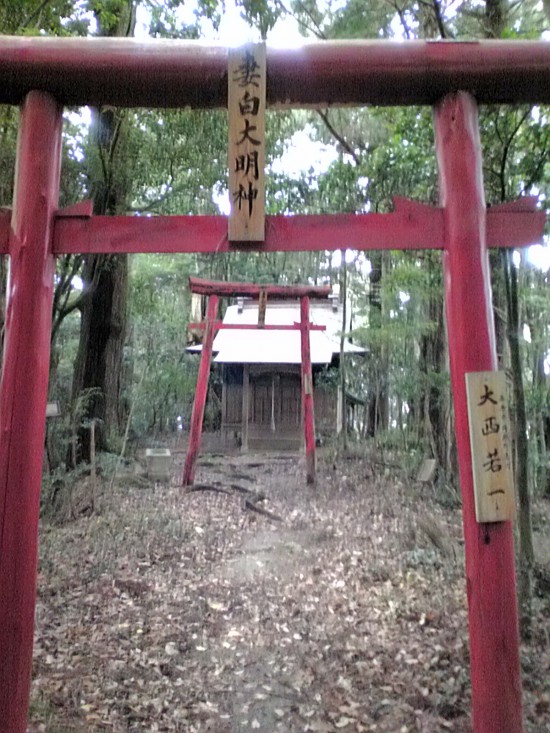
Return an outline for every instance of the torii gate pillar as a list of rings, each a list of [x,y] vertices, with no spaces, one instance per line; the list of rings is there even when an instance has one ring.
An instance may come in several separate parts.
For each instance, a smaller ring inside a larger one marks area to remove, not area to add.
[[[36,583],[38,523],[49,368],[52,307],[55,266],[51,243],[55,210],[57,206],[60,166],[62,110],[51,96],[43,92],[30,92],[21,107],[10,252],[11,256],[3,372],[0,387],[0,733],[19,733],[26,730],[32,657]]]
[[[469,618],[473,729],[477,733],[523,733],[518,624],[512,528],[511,522],[477,523],[475,515],[473,480],[465,379],[465,373],[496,369],[497,363],[488,253],[485,239],[486,213],[476,101],[464,91],[444,98],[435,109],[434,118],[441,204],[444,209],[445,235],[444,270],[450,363],[462,497]]]
[[[206,318],[206,327],[203,342],[199,367],[196,390],[190,426],[190,438],[189,447],[184,466],[182,486],[189,486],[193,484],[194,480],[196,462],[200,449],[203,421],[208,390],[208,384],[211,366],[213,341],[216,333],[215,320],[218,308],[219,298],[218,294],[211,294],[208,299]]]
[[[312,366],[311,359],[310,336],[309,298],[304,295],[301,299],[301,319],[300,323],[301,333],[301,367],[302,401],[303,422],[306,458],[306,480],[309,485],[315,483],[316,463],[313,388]]]

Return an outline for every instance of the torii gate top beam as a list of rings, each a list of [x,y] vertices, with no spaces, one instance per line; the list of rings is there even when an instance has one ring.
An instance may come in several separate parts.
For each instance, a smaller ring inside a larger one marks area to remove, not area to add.
[[[257,298],[263,293],[271,299],[283,299],[309,297],[324,299],[329,298],[331,291],[330,286],[290,285],[286,286],[274,285],[261,285],[253,283],[211,281],[189,276],[189,282],[191,293],[210,296],[215,295],[229,297],[235,297],[239,296]]]
[[[337,105],[431,105],[448,93],[466,89],[481,103],[550,103],[550,46],[547,42],[501,41],[444,42],[426,41],[393,42],[370,40],[309,42],[296,49],[267,49],[267,103],[272,106],[298,107]],[[19,104],[30,90],[48,91],[64,105],[111,105],[129,107],[225,107],[227,102],[227,48],[205,44],[199,41],[138,41],[131,39],[32,38],[7,36],[0,38],[0,103]]]

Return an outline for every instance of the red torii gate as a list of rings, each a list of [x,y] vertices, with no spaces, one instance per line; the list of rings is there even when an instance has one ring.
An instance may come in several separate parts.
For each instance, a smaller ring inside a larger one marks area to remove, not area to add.
[[[309,335],[311,330],[324,330],[325,326],[317,326],[309,322],[309,297],[329,298],[331,287],[315,286],[293,286],[261,285],[250,283],[226,282],[215,282],[189,277],[190,292],[208,297],[206,316],[204,324],[192,324],[205,328],[191,420],[189,446],[184,467],[182,482],[184,486],[193,485],[196,460],[199,453],[211,362],[213,341],[217,330],[226,328],[253,329],[301,330],[301,373],[302,407],[306,460],[306,483],[315,483],[315,437],[312,370]],[[215,320],[220,296],[231,297],[243,296],[259,299],[258,325],[226,324]],[[265,310],[268,298],[277,300],[300,299],[300,323],[294,324],[270,326],[265,324]],[[243,423],[248,406],[247,402],[248,392],[246,387],[243,391]]]
[[[532,199],[486,211],[476,103],[550,103],[550,45],[543,42],[356,42],[312,43],[291,51],[267,50],[267,99],[269,104],[304,105],[357,104],[433,104],[441,196],[441,209],[399,201],[394,214],[267,218],[264,251],[318,249],[442,249],[445,274],[446,308],[462,494],[470,636],[473,724],[476,733],[523,733],[512,523],[476,523],[465,388],[465,373],[495,369],[496,357],[487,246],[517,247],[540,241],[545,218]],[[49,358],[49,348],[55,255],[74,252],[220,252],[240,248],[227,242],[225,217],[92,217],[89,203],[57,211],[62,105],[104,104],[147,107],[222,106],[226,103],[227,50],[194,42],[0,37],[0,103],[21,104],[13,211],[0,214],[0,253],[11,257],[3,369],[0,396],[0,733],[25,733],[31,673],[37,554],[37,534]]]

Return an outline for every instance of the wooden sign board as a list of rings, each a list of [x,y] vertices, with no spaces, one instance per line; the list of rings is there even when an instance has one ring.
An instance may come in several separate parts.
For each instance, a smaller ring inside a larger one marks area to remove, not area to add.
[[[265,241],[265,121],[266,99],[266,53],[265,44],[251,44],[229,51],[228,82],[229,176],[230,211],[228,237],[230,241]]]
[[[515,507],[511,436],[509,423],[506,381],[504,372],[489,371],[466,374],[466,383],[475,501],[476,520],[481,523],[511,520],[515,517]]]

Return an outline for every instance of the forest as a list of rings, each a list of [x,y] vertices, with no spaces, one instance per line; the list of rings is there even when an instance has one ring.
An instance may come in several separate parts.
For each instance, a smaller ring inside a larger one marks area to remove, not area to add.
[[[41,540],[34,678],[30,717],[32,733],[83,731],[350,731],[469,731],[469,678],[459,486],[444,304],[442,256],[438,251],[355,252],[343,241],[336,252],[236,253],[214,255],[64,255],[56,259],[48,401],[59,405],[59,416],[47,419],[41,503]],[[198,357],[186,351],[198,309],[188,287],[189,276],[264,284],[330,285],[348,310],[342,335],[365,349],[365,355],[341,355],[339,372],[324,375],[329,388],[342,387],[356,402],[355,423],[321,441],[317,487],[305,489],[300,480],[303,457],[234,455],[224,459],[208,446],[220,425],[220,372],[212,370],[198,483],[203,489],[181,496],[181,474],[197,378]],[[550,39],[548,4],[533,0],[238,0],[234,4],[209,0],[0,0],[0,35],[197,39],[233,44],[235,35],[278,45],[306,40],[367,39],[405,40]],[[508,379],[518,511],[515,531],[526,732],[543,733],[550,717],[550,540],[550,247],[546,236],[540,244],[521,250],[489,251],[498,360]],[[395,195],[437,206],[439,197],[432,114],[428,107],[268,110],[266,122],[266,214],[390,213]],[[91,198],[95,215],[227,214],[227,113],[222,110],[132,110],[107,107],[65,109],[59,207]],[[545,106],[487,106],[479,108],[487,207],[531,195],[546,209],[550,186],[550,123]],[[0,105],[0,208],[12,205],[18,108]],[[170,447],[174,456],[173,481],[164,487],[147,480],[143,455],[147,447]],[[0,256],[0,347],[4,332],[8,258]],[[434,459],[437,471],[428,481],[417,481],[425,459]],[[268,661],[258,650],[272,647]]]

